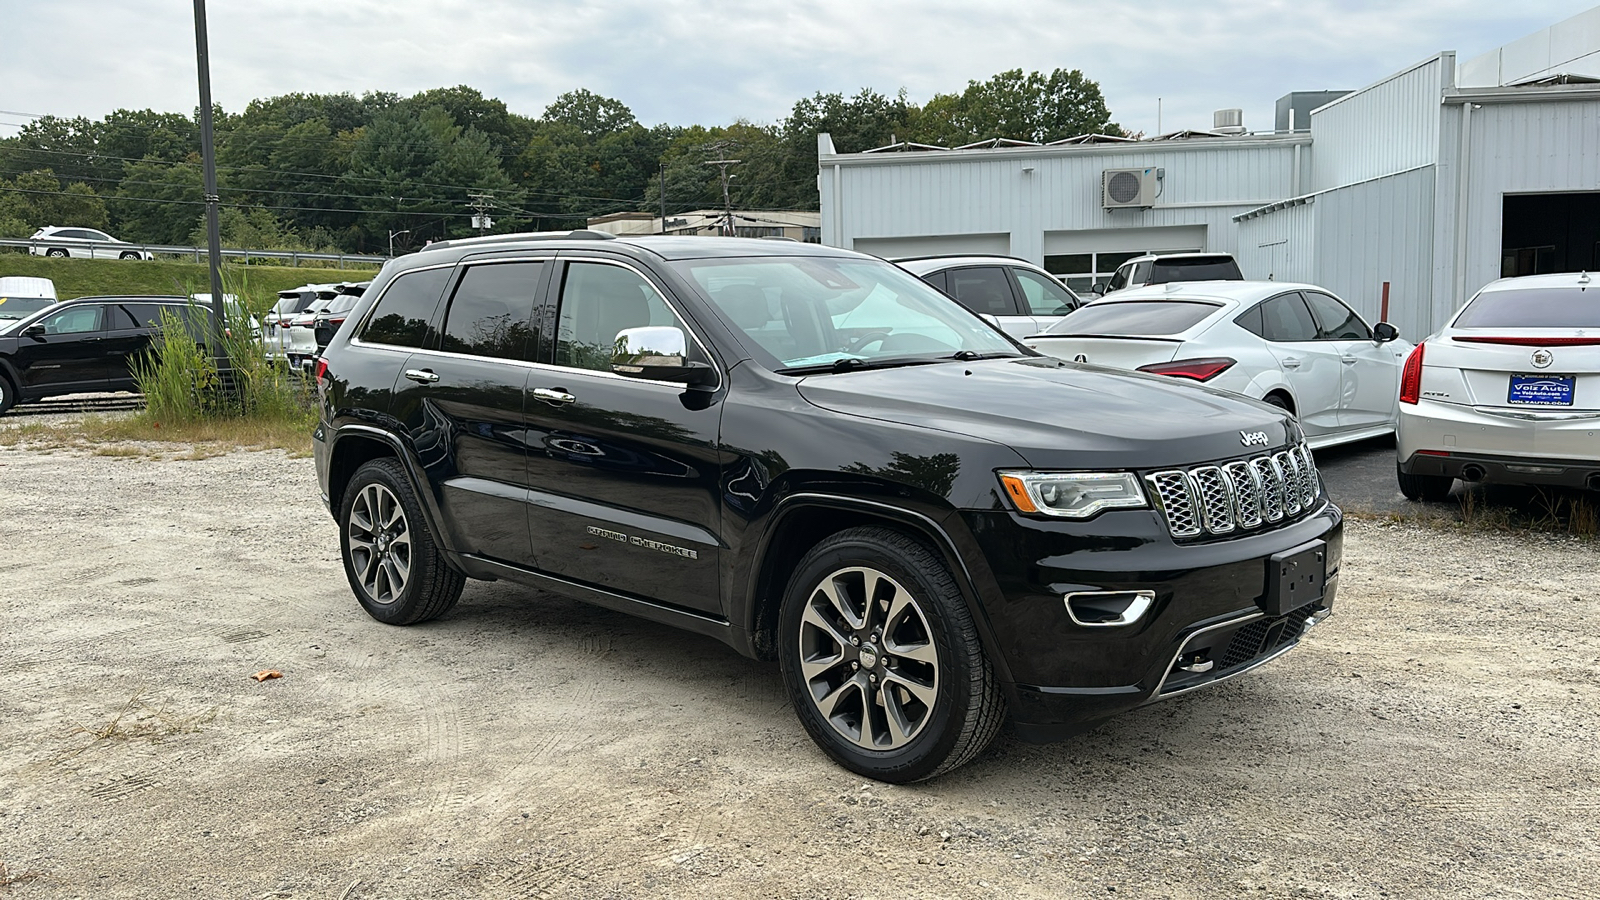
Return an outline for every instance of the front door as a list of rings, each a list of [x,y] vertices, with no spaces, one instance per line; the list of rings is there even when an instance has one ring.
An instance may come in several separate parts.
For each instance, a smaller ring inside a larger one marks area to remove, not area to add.
[[[1296,414],[1308,438],[1335,434],[1340,428],[1339,415],[1342,393],[1342,358],[1336,344],[1319,340],[1318,329],[1300,293],[1296,291],[1279,295],[1262,303],[1264,336],[1294,395]]]
[[[1371,330],[1357,314],[1331,295],[1305,290],[1304,295],[1318,323],[1321,339],[1332,343],[1340,354],[1342,367],[1340,425],[1343,430],[1359,430],[1393,424],[1396,414],[1400,365],[1394,345],[1375,343]]]
[[[103,390],[106,383],[108,370],[104,356],[104,331],[105,307],[99,304],[76,304],[47,315],[29,327],[43,326],[43,334],[18,334],[18,348],[13,360],[21,378],[20,392],[34,397]]]
[[[564,263],[552,282],[555,333],[544,365],[536,368],[528,384],[529,526],[533,564],[540,570],[578,582],[704,612],[722,613],[718,588],[720,468],[717,439],[722,402],[715,391],[623,377],[610,372],[610,351],[620,330],[650,325],[673,326],[692,334],[659,287],[632,265],[598,260],[575,260]]]

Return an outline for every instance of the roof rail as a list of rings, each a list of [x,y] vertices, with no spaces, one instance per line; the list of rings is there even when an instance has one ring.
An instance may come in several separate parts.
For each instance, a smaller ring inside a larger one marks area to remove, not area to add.
[[[422,248],[420,252],[457,247],[533,241],[574,240],[615,240],[617,235],[591,230],[580,229],[564,232],[529,232],[455,239],[432,243]]]
[[[996,253],[969,252],[965,253],[958,252],[956,253],[945,253],[903,257],[889,257],[886,261],[897,263],[920,261],[934,259],[959,258],[975,258],[980,257],[985,258],[1013,260],[1032,264],[1031,260],[1018,256]]]

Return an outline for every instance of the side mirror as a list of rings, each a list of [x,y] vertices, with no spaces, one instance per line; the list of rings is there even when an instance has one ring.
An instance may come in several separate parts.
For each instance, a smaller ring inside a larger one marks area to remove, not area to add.
[[[691,384],[705,383],[714,380],[711,367],[703,363],[690,362],[687,358],[687,341],[683,330],[673,326],[647,326],[622,330],[617,334],[613,346],[611,361],[611,372],[628,377]]]
[[[44,324],[34,324],[23,330],[23,335],[30,337],[42,337],[46,335],[46,330]]]
[[[1390,342],[1399,338],[1399,333],[1397,328],[1388,322],[1379,322],[1373,329],[1374,339],[1376,343],[1381,344]]]
[[[1103,296],[1106,292],[1106,287],[1104,283],[1096,282],[1091,285],[1090,291],[1098,296]]]

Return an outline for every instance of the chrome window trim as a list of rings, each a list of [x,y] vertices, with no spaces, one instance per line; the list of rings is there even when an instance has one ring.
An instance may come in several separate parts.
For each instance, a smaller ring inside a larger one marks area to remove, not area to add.
[[[675,393],[682,393],[690,387],[682,383],[632,377],[604,371],[585,369],[499,357],[490,357],[448,352],[439,350],[398,347],[391,345],[369,345],[362,345],[370,348],[405,352],[435,358],[451,360],[464,360],[487,363],[502,364],[534,370],[561,373],[571,373],[618,380],[623,382],[664,386],[675,389]],[[719,372],[718,390],[721,385]]]

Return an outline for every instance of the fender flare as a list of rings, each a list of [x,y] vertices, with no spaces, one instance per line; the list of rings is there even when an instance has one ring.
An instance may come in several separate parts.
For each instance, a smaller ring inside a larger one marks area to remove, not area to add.
[[[415,456],[403,441],[389,431],[369,425],[357,424],[347,424],[337,428],[329,442],[329,457],[330,471],[340,443],[348,438],[357,436],[378,441],[389,445],[400,462],[412,489],[419,499],[428,528],[435,541],[452,555],[457,552],[450,532],[441,528],[442,518],[434,492],[428,488],[429,481],[419,469]],[[338,514],[337,504],[332,500],[332,484],[330,484],[330,504],[336,518]],[[343,491],[341,487],[340,500],[342,504]]]
[[[993,631],[977,580],[956,547],[956,543],[940,520],[918,511],[880,501],[807,490],[787,494],[775,506],[757,544],[744,592],[745,601],[736,624],[754,644],[756,634],[761,582],[773,540],[787,517],[806,508],[824,508],[847,509],[894,521],[929,541],[943,557],[952,574],[977,630],[986,655],[1000,680],[1005,683],[1013,682],[1004,655],[999,652],[999,643]]]

